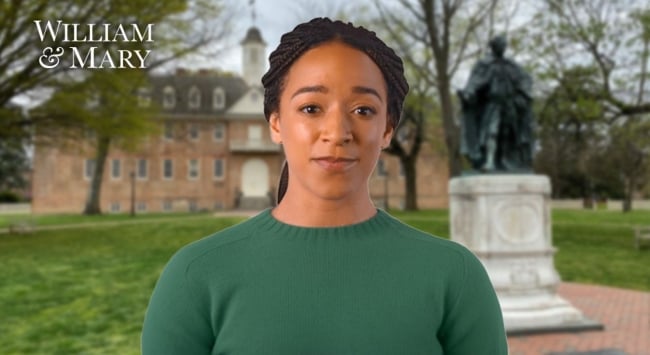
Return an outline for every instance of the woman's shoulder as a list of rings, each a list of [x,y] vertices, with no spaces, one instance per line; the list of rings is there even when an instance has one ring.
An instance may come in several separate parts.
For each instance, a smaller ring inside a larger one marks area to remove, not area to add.
[[[457,242],[432,234],[417,228],[383,212],[391,219],[391,230],[394,235],[404,242],[413,243],[415,247],[421,248],[433,254],[439,254],[449,258],[454,258],[461,262],[468,258],[475,258],[475,255],[467,248],[463,245]]]
[[[226,228],[216,231],[211,234],[190,243],[180,248],[173,256],[172,260],[188,265],[199,259],[207,257],[214,253],[231,245],[247,241],[252,237],[259,233],[259,227],[260,221],[264,219],[268,211],[265,210],[254,216]]]

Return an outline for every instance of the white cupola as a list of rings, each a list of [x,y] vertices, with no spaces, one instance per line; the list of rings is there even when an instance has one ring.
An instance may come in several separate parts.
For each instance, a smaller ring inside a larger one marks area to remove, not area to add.
[[[253,26],[248,31],[245,38],[241,42],[243,55],[242,59],[243,77],[246,83],[250,86],[261,86],[261,78],[265,72],[266,66],[266,44],[263,39],[259,30]]]

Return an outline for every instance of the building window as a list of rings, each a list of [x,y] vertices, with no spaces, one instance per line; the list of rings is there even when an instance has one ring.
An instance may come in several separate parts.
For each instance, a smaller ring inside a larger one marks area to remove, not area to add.
[[[387,171],[384,159],[379,159],[376,166],[377,176],[382,177],[386,177],[387,175]]]
[[[148,175],[148,161],[145,159],[138,159],[137,164],[137,178],[140,179],[147,179]]]
[[[136,205],[136,210],[139,212],[144,212],[148,209],[147,208],[146,202],[142,201],[138,201]]]
[[[262,137],[262,126],[260,125],[252,125],[248,126],[248,139],[251,141],[261,141]]]
[[[192,140],[197,140],[199,137],[199,128],[198,124],[193,123],[189,125],[189,135]]]
[[[174,88],[170,86],[166,86],[163,90],[163,108],[168,109],[174,108],[176,103],[176,96]]]
[[[256,64],[258,61],[258,55],[257,48],[250,48],[249,51],[249,63],[252,64]]]
[[[199,161],[196,159],[190,159],[188,162],[188,178],[192,180],[195,180],[199,178]]]
[[[194,86],[189,90],[188,97],[188,107],[191,109],[198,109],[200,106],[201,102],[201,98],[199,89],[195,86]]]
[[[197,201],[192,199],[192,200],[189,201],[189,211],[192,212],[197,212],[198,210],[198,205]]]
[[[216,210],[220,210],[224,209],[224,205],[222,201],[217,201],[216,203],[215,201],[214,208]]]
[[[94,129],[90,128],[85,128],[84,131],[84,136],[86,140],[92,141],[96,140],[96,132]]]
[[[97,109],[99,107],[100,103],[100,95],[97,93],[92,93],[86,100],[85,105],[86,109],[91,110]]]
[[[112,202],[110,206],[110,210],[113,214],[114,213],[120,212],[121,208],[120,203],[118,202]]]
[[[225,137],[225,125],[222,123],[217,123],[215,127],[214,134],[214,140],[217,141],[223,141]]]
[[[164,200],[162,204],[162,210],[166,212],[172,211],[172,201],[170,200]]]
[[[138,106],[140,107],[144,107],[145,108],[150,106],[151,100],[151,94],[149,89],[147,88],[139,88],[137,91]]]
[[[219,109],[223,109],[225,106],[225,93],[223,88],[219,87],[218,87],[213,90],[213,109],[217,110]]]
[[[173,177],[173,161],[170,159],[164,159],[163,164],[163,178],[167,180],[172,179]]]
[[[164,138],[167,140],[172,140],[173,138],[173,123],[171,122],[165,122],[164,127]]]
[[[89,180],[93,177],[95,169],[95,159],[86,159],[84,162],[84,178]]]
[[[121,178],[121,160],[119,159],[112,159],[111,164],[111,178],[113,179],[117,179]]]
[[[214,160],[214,170],[213,174],[214,178],[220,180],[224,178],[225,162],[224,158],[219,158]]]

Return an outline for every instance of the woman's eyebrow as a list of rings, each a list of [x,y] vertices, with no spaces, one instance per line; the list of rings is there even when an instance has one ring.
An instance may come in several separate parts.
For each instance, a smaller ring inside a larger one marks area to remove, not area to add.
[[[374,89],[369,87],[361,86],[354,86],[352,89],[354,93],[367,94],[371,94],[375,96],[383,103],[383,100],[379,93]]]
[[[292,99],[298,95],[305,93],[314,93],[312,92],[321,93],[327,93],[328,89],[322,85],[316,85],[314,86],[308,86],[302,87],[298,89],[292,94],[291,99]],[[370,94],[375,96],[382,102],[384,102],[378,91],[370,87],[362,86],[355,86],[351,89],[354,93],[365,94]]]
[[[325,86],[321,85],[316,85],[314,86],[308,86],[302,87],[297,90],[292,94],[291,99],[300,94],[305,93],[317,92],[320,93],[326,93],[329,91],[328,90]]]

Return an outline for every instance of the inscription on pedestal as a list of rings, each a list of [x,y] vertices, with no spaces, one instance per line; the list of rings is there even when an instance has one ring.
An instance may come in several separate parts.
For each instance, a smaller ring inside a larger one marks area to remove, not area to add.
[[[510,198],[499,201],[494,208],[494,218],[496,230],[499,237],[506,242],[517,245],[530,243],[535,241],[542,236],[542,223],[541,212],[536,204],[523,198]]]
[[[511,270],[510,277],[511,285],[515,288],[533,288],[537,287],[540,283],[540,277],[538,272],[535,268],[525,264],[515,264]]]

